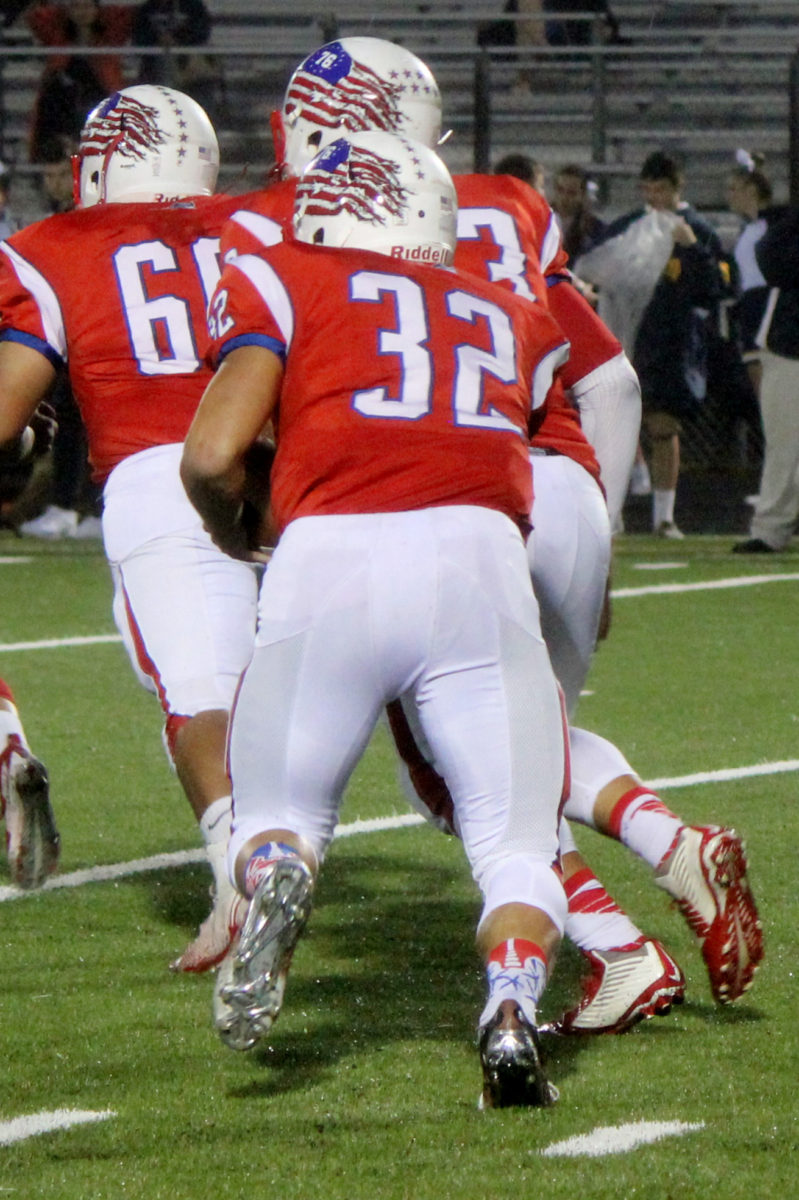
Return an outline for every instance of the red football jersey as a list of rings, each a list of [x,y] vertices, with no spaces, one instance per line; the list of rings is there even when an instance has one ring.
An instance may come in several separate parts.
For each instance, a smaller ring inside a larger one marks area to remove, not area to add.
[[[219,236],[223,223],[245,198],[221,196],[163,203],[106,204],[51,217],[27,227],[0,245],[0,338],[20,341],[38,350],[56,364],[67,362],[74,394],[84,420],[95,477],[100,481],[125,457],[152,446],[183,441],[211,373],[205,360],[208,343],[206,308],[220,275]]]
[[[545,199],[534,189],[511,176],[476,174],[454,176],[458,198],[458,241],[454,264],[523,295],[532,296],[552,311],[570,343],[570,356],[542,414],[532,427],[532,445],[572,457],[599,481],[600,471],[593,449],[581,430],[579,416],[564,390],[608,358],[602,345],[602,356],[586,368],[600,344],[592,335],[591,322],[583,319],[578,328],[567,299],[560,300],[557,313],[550,304],[554,294],[571,290],[580,302],[585,303],[568,281],[549,288],[544,275],[551,281],[565,268],[566,259],[556,219]],[[604,324],[593,314],[594,322],[609,336]]]
[[[260,254],[266,246],[270,246],[291,235],[294,198],[296,190],[297,179],[287,179],[270,185],[267,189],[243,198],[244,203],[235,210],[222,230],[221,241],[222,260],[227,261],[235,254]]]
[[[580,429],[579,415],[563,391],[621,351],[621,345],[567,280],[555,283],[566,264],[559,227],[550,206],[538,192],[513,176],[469,174],[454,176],[458,200],[458,242],[454,261],[457,268],[491,281],[551,308],[556,301],[555,317],[572,345],[570,356],[532,438],[534,445],[563,453],[575,459],[598,480],[601,473],[592,448]],[[223,229],[222,253],[261,253],[266,245],[275,244],[290,224],[296,180],[286,180],[251,198]]]
[[[455,259],[455,267],[509,287],[516,293],[547,303],[544,275],[566,269],[567,256],[562,247],[560,229],[553,211],[540,193],[516,177],[504,175],[465,174],[454,176],[458,201],[457,245]]]
[[[551,276],[548,281],[548,305],[550,311],[569,338],[572,348],[569,362],[563,373],[563,383],[570,388],[605,363],[622,353],[622,347],[619,341],[577,289],[568,279],[555,280]]]
[[[532,188],[512,176],[475,174],[454,176],[458,198],[458,242],[455,258],[455,266],[502,284],[523,295],[532,294],[552,312],[572,345],[569,362],[563,373],[564,386],[569,387],[621,352],[621,344],[569,281],[559,230],[554,214],[544,198]]]
[[[277,452],[271,475],[271,503],[278,528],[303,515],[411,510],[442,505],[479,505],[502,511],[525,527],[533,498],[527,446],[529,412],[544,403],[555,371],[568,347],[554,320],[539,306],[451,270],[403,263],[368,251],[321,248],[288,240],[257,256],[241,256],[226,266],[211,306],[212,353],[218,361],[237,346],[261,344],[285,360],[285,372],[276,421]]]

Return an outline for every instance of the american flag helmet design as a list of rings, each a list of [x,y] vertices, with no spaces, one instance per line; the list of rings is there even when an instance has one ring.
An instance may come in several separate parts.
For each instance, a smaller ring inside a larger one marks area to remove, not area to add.
[[[284,174],[299,175],[313,156],[329,142],[346,133],[382,131],[411,137],[433,147],[440,138],[441,116],[440,94],[434,77],[424,62],[405,48],[382,39],[366,37],[351,37],[328,43],[309,55],[295,71],[289,83],[281,111],[271,116],[277,160]]]
[[[430,264],[450,263],[456,239],[457,198],[449,171],[435,152],[416,140],[382,132],[371,131],[338,138],[322,149],[306,168],[297,184],[294,212],[294,232],[299,241],[331,247],[362,249]]]
[[[81,136],[81,154],[106,155],[111,149],[126,157],[143,158],[147,152],[155,150],[167,140],[165,132],[158,125],[159,111],[154,107],[143,103],[135,97],[117,91],[101,103],[90,116]]]
[[[321,152],[304,173],[298,185],[296,200],[306,216],[332,216],[338,213],[349,213],[358,220],[385,225],[390,216],[401,220],[409,194],[400,182],[397,162],[340,137]]]
[[[405,118],[399,103],[403,90],[402,82],[382,78],[367,66],[353,59],[339,41],[318,50],[303,62],[291,79],[284,106],[286,120],[296,116],[323,127],[333,128],[342,127],[352,131],[378,130],[400,132]]]
[[[112,94],[91,112],[83,128],[78,155],[75,163],[77,200],[83,208],[108,201],[140,201],[212,194],[215,187],[219,161],[217,137],[207,114],[192,98],[174,89],[158,85],[135,85]]]

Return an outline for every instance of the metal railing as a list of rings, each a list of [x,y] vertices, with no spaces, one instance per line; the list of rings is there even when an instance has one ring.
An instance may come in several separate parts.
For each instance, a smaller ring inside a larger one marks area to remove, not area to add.
[[[724,24],[690,29],[690,39],[662,42],[637,37],[620,44],[606,44],[602,38],[603,19],[591,12],[562,14],[563,19],[587,21],[594,37],[588,45],[479,48],[476,43],[478,25],[497,18],[497,12],[410,13],[406,10],[385,10],[369,16],[343,8],[326,13],[301,8],[279,18],[281,28],[289,33],[278,46],[269,41],[279,19],[268,11],[246,20],[253,33],[251,46],[224,45],[226,31],[242,27],[242,21],[227,14],[216,17],[213,44],[175,48],[171,51],[127,45],[116,48],[39,47],[0,32],[0,159],[9,154],[5,80],[8,64],[18,60],[45,62],[49,57],[79,54],[84,57],[118,55],[125,64],[128,82],[134,82],[141,59],[159,57],[169,72],[180,55],[203,55],[219,63],[221,80],[237,64],[256,57],[263,69],[287,74],[298,58],[323,41],[369,28],[377,35],[401,27],[409,35],[402,40],[429,60],[435,71],[458,75],[470,104],[448,118],[471,139],[472,165],[478,171],[490,170],[492,149],[501,139],[503,123],[511,119],[523,123],[526,115],[507,98],[507,72],[527,70],[532,74],[563,70],[561,90],[568,95],[570,73],[579,77],[579,99],[590,93],[589,111],[563,109],[563,119],[583,122],[590,162],[600,175],[624,171],[624,163],[610,160],[614,146],[626,135],[612,130],[608,112],[622,71],[652,63],[653,80],[668,67],[684,74],[693,66],[700,74],[704,64],[725,64],[728,70],[738,61],[772,60],[775,74],[783,69],[790,113],[784,135],[792,201],[799,203],[799,54],[782,33],[760,33],[754,49],[750,31]],[[426,31],[432,28],[456,28],[469,34],[471,44],[448,46],[433,40],[425,49]],[[723,95],[724,82],[721,78],[712,81]],[[541,20],[557,19],[558,14],[545,13]],[[531,19],[505,14],[503,20]],[[768,0],[761,0],[760,9],[766,9]]]

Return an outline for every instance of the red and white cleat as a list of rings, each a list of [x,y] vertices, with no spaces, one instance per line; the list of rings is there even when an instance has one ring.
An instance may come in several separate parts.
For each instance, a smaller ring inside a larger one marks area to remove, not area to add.
[[[655,883],[671,895],[699,941],[708,972],[713,996],[721,1004],[731,1003],[748,990],[764,954],[762,929],[754,899],[746,876],[747,862],[743,842],[734,830],[717,827],[687,827],[682,830],[657,870]]]
[[[642,1020],[668,1014],[673,1005],[683,1003],[685,984],[683,973],[661,944],[655,940],[643,938],[627,947],[605,951],[584,951],[590,966],[590,973],[583,982],[583,995],[578,1005],[549,1027],[554,1032],[565,1034],[589,1034],[624,1033]]]
[[[220,898],[212,887],[213,908],[201,925],[197,936],[176,960],[170,963],[170,970],[177,972],[202,973],[210,970],[222,962],[238,935],[247,911],[247,901],[231,888],[225,888],[225,894]]]
[[[49,798],[49,785],[47,772],[43,764],[28,751],[16,737],[10,737],[0,757],[0,813],[4,817],[6,830],[6,846],[11,879],[19,888],[30,889],[39,887],[57,869],[60,851],[60,840]]]

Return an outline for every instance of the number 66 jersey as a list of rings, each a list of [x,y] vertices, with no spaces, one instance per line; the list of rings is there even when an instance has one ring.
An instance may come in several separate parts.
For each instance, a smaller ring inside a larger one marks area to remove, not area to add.
[[[27,227],[0,245],[0,337],[29,345],[58,366],[67,363],[72,387],[86,427],[94,477],[101,482],[122,459],[151,447],[182,442],[211,373],[204,361],[207,344],[206,307],[220,274],[218,256],[220,227],[245,198],[219,196],[158,203],[107,204],[50,217]]]
[[[447,505],[475,505],[502,511],[526,530],[532,500],[527,431],[530,412],[544,404],[556,370],[568,356],[568,344],[552,318],[539,306],[474,276],[373,251],[307,245],[293,239],[271,247],[260,256],[243,255],[227,265],[210,307],[212,355],[218,362],[239,346],[260,345],[276,354],[285,365],[276,421],[277,452],[271,475],[271,500],[278,529],[301,516],[402,511]]]

